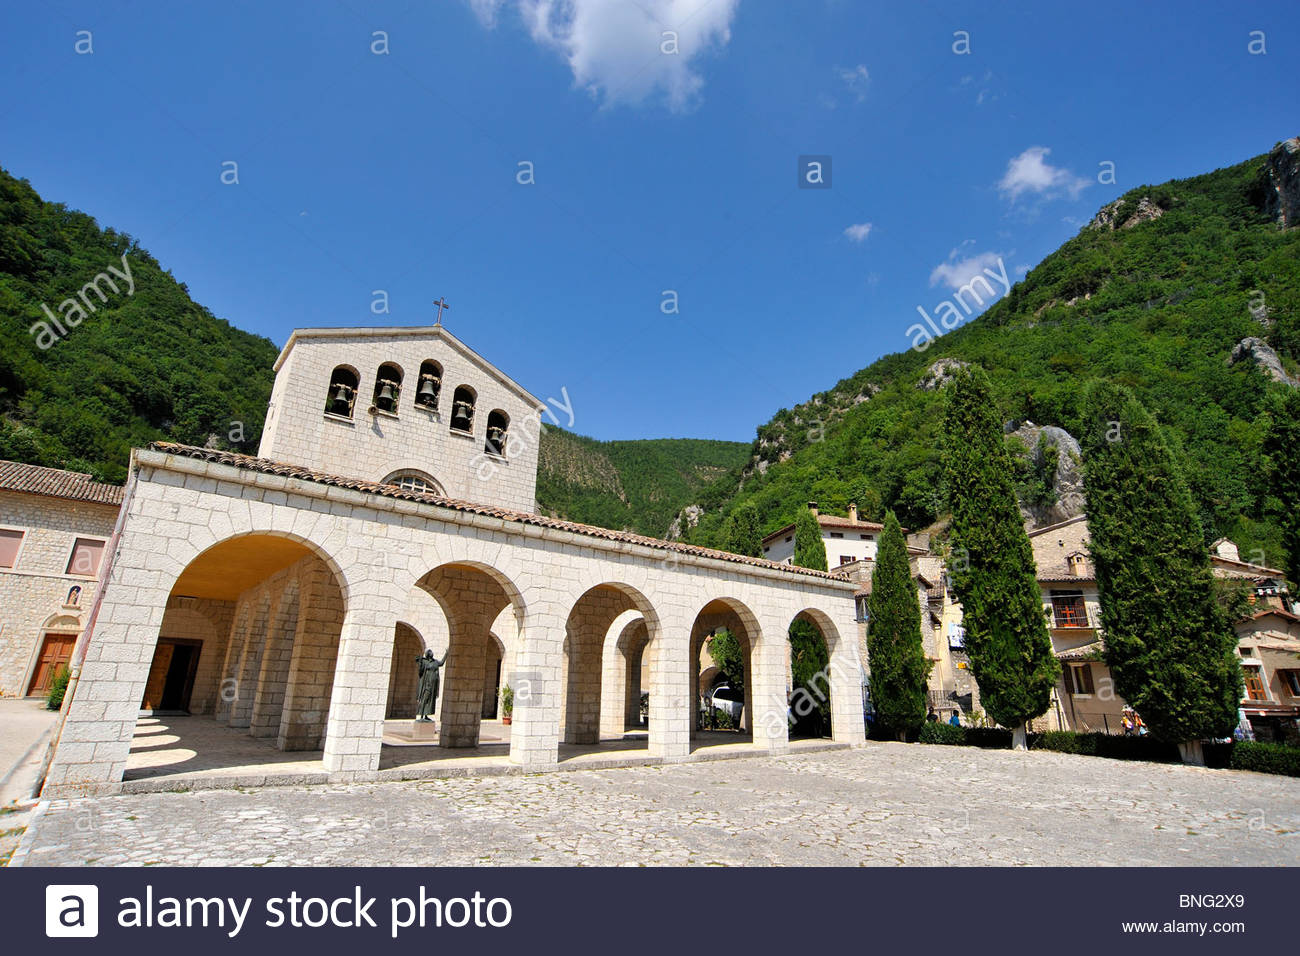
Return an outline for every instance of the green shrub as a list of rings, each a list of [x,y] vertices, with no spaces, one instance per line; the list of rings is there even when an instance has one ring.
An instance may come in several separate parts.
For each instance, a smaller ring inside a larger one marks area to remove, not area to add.
[[[1230,768],[1240,770],[1250,770],[1258,772],[1300,777],[1300,748],[1292,747],[1280,744],[1244,741],[1238,741],[1233,745],[1230,762]]]
[[[1176,745],[1160,742],[1148,736],[1130,736],[1110,735],[1098,732],[1084,734],[1068,731],[1049,731],[1036,736],[1031,743],[1032,748],[1059,752],[1126,760],[1140,760],[1156,762],[1178,762],[1180,758]]]
[[[919,742],[929,744],[963,745],[967,742],[967,733],[966,728],[941,722],[925,722],[920,729]]]
[[[999,727],[982,727],[978,728],[966,728],[965,740],[967,744],[987,749],[1009,749],[1012,744],[1012,731],[1008,729]]]
[[[1094,752],[1085,748],[1086,735],[1068,731],[1048,731],[1037,736],[1032,743],[1032,748],[1064,753],[1089,753]]]
[[[49,710],[60,710],[63,701],[69,678],[69,670],[65,667],[60,667],[53,678],[47,694],[46,705]]]

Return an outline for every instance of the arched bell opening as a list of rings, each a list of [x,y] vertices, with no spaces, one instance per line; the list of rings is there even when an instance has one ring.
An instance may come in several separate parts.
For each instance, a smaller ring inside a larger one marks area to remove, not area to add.
[[[333,370],[327,392],[325,409],[325,413],[347,418],[352,418],[356,395],[359,385],[359,374],[355,368],[345,365],[340,365]]]
[[[476,397],[475,391],[467,385],[461,385],[456,388],[453,397],[450,427],[454,430],[468,433],[473,431]]]
[[[441,392],[443,371],[441,366],[437,361],[427,360],[421,364],[416,392],[414,401],[415,405],[430,411],[437,411]]]
[[[391,414],[397,414],[399,405],[403,376],[402,369],[394,363],[382,363],[377,371],[373,399],[373,408]]]
[[[487,422],[486,439],[484,449],[486,453],[505,458],[509,424],[509,416],[503,411],[498,409],[490,412]]]

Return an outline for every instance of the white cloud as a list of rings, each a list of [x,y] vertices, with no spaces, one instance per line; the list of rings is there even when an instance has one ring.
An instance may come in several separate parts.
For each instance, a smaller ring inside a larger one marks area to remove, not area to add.
[[[741,0],[508,0],[468,0],[483,26],[495,27],[504,8],[515,8],[535,42],[560,54],[570,66],[576,84],[606,105],[635,105],[660,94],[673,111],[689,110],[698,100],[704,81],[699,71],[699,59],[709,51],[725,47],[730,39],[730,26]]]
[[[960,247],[952,250],[945,261],[934,268],[930,276],[930,286],[942,284],[954,290],[968,285],[975,276],[986,276],[985,268],[997,273],[1001,267],[998,265],[1002,258],[1002,254],[992,251],[963,256]],[[969,244],[971,240],[967,240],[962,247]]]
[[[837,68],[837,72],[851,94],[860,102],[865,100],[870,81],[869,73],[864,64],[858,64],[855,68]]]
[[[1074,199],[1085,188],[1091,184],[1090,180],[1077,176],[1065,168],[1052,166],[1045,160],[1052,150],[1034,145],[1010,160],[1005,173],[998,185],[999,190],[1013,202],[1028,192],[1048,199],[1066,195]]]
[[[872,230],[873,226],[870,222],[851,225],[844,230],[844,235],[852,241],[859,243],[865,240]]]

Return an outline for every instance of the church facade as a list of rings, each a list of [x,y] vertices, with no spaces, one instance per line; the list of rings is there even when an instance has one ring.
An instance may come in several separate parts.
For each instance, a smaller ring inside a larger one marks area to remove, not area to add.
[[[515,699],[508,757],[522,769],[553,769],[563,745],[619,740],[648,700],[648,755],[662,761],[689,760],[698,731],[702,647],[723,626],[738,636],[745,656],[745,720],[755,750],[782,753],[789,745],[788,627],[798,617],[818,626],[831,658],[821,687],[831,703],[833,739],[851,744],[864,740],[853,583],[839,576],[547,517],[534,513],[541,403],[439,325],[426,329],[299,329],[283,349],[258,456],[167,444],[134,451],[121,516],[105,551],[96,603],[71,661],[72,678],[45,781],[46,796],[117,790],[126,774],[140,712],[184,710],[283,750],[316,754],[331,779],[371,779],[382,766],[386,722],[414,716],[418,658],[426,649],[445,659],[435,742],[473,754],[484,718],[497,714],[500,689],[509,684]]]

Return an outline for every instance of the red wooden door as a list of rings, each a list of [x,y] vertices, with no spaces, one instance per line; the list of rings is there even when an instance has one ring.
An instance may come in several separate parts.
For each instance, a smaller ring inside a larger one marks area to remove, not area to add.
[[[37,665],[28,694],[34,696],[46,694],[54,677],[60,668],[67,668],[77,638],[73,635],[46,634],[44,639]]]

